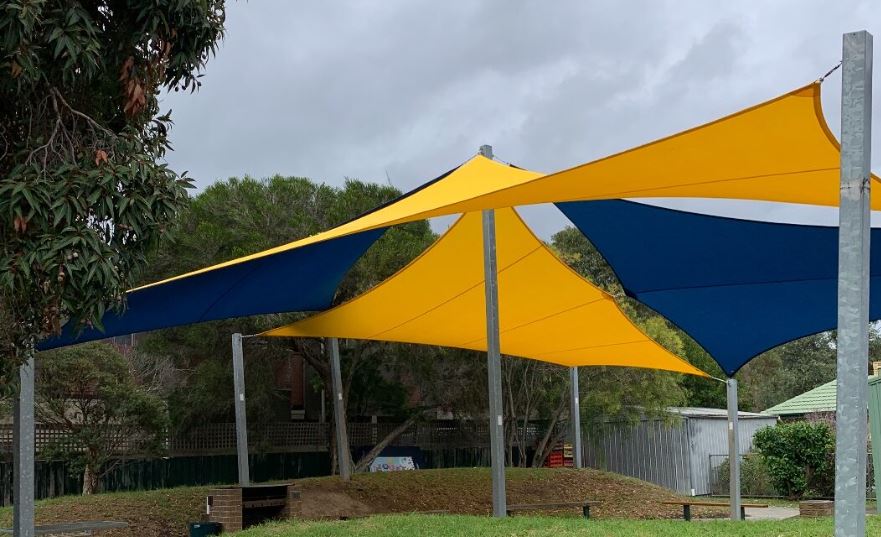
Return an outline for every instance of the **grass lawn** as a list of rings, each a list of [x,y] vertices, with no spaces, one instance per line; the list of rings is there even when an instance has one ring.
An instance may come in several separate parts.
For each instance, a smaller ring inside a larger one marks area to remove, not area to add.
[[[586,521],[574,518],[542,517],[514,517],[502,520],[475,516],[387,515],[342,522],[307,522],[267,525],[235,534],[241,537],[340,537],[354,535],[361,537],[572,537],[712,537],[716,536],[739,537],[831,537],[833,533],[832,519],[796,519],[780,521],[755,521],[743,522],[715,521],[687,522],[667,520],[645,521],[607,520]],[[869,517],[868,535],[881,535],[881,518]]]

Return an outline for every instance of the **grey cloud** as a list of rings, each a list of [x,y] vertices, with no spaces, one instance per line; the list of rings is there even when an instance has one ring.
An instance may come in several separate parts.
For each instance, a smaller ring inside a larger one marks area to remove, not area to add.
[[[490,0],[462,2],[387,0],[339,2],[254,1],[229,3],[227,39],[209,65],[202,90],[196,95],[170,94],[163,99],[164,107],[174,109],[173,152],[167,159],[176,170],[190,170],[200,187],[230,176],[301,175],[339,185],[346,176],[384,182],[387,172],[395,186],[408,190],[471,157],[481,143],[491,143],[500,158],[544,172],[582,163],[716,118],[811,81],[839,59],[841,32],[864,28],[877,34],[881,26],[881,5],[871,1],[708,2],[704,0],[617,2],[547,2]],[[821,220],[815,211],[765,204],[737,204],[727,207],[745,217]],[[566,223],[553,208],[527,210],[527,219],[545,237]],[[825,83],[824,105],[833,129],[838,120],[837,77]],[[678,205],[693,210],[721,210],[714,202],[687,199]],[[875,136],[875,163],[881,158],[881,136]],[[875,127],[881,127],[881,114],[876,114]]]

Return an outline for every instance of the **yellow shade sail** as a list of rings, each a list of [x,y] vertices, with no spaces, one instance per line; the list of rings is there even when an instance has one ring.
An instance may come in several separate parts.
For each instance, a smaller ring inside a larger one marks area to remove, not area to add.
[[[360,232],[418,220],[434,216],[456,214],[437,208],[455,204],[474,195],[475,187],[480,186],[477,192],[483,193],[499,190],[511,185],[525,183],[541,174],[514,167],[479,156],[475,157],[438,179],[378,209],[349,222],[324,232],[273,248],[143,286],[142,288],[154,286],[229,266],[250,261],[313,244]]]
[[[713,122],[662,139],[558,173],[523,181],[500,190],[478,195],[446,208],[451,212],[460,213],[479,209],[565,201],[652,197],[722,198],[837,206],[839,202],[840,166],[840,147],[827,125],[822,114],[819,83],[815,83]],[[881,195],[873,191],[872,209],[881,209]]]
[[[624,366],[658,369],[705,376],[703,372],[677,357],[649,338],[624,315],[613,298],[574,272],[553,254],[527,227],[513,209],[500,209],[496,213],[501,351],[506,354],[569,366]],[[416,343],[486,351],[485,301],[481,213],[469,213],[460,218],[435,244],[405,268],[373,289],[347,303],[292,324],[266,332],[261,335],[276,337],[334,337]]]
[[[837,206],[839,194],[839,145],[829,130],[822,115],[819,83],[815,83],[718,120],[633,149],[550,175],[535,173],[476,156],[448,174],[371,213],[325,232],[271,249],[151,284],[147,287],[237,264],[363,231],[444,215],[465,213],[485,209],[564,201],[651,197],[683,197],[726,198]],[[881,209],[881,195],[873,191],[872,209]]]

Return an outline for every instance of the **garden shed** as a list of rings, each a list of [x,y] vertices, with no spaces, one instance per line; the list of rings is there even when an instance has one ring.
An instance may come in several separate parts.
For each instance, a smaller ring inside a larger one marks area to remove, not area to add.
[[[602,426],[589,428],[584,439],[585,466],[617,473],[648,481],[685,495],[698,496],[711,494],[713,472],[727,460],[728,444],[728,425],[726,409],[690,408],[669,408],[667,418],[645,418],[635,422],[605,422]],[[751,452],[754,435],[759,429],[777,424],[777,417],[747,412],[739,412],[740,442],[739,451],[741,455]]]

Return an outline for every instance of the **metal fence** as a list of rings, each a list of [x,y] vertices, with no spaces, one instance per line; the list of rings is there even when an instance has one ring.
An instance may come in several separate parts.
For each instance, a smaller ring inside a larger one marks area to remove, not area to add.
[[[672,424],[659,420],[642,420],[637,423],[608,423],[605,427],[583,431],[585,464],[590,467],[625,475],[660,485],[671,490],[686,494],[693,488],[689,463],[690,457],[690,440],[684,423]]]
[[[237,460],[235,454],[182,456],[142,459],[125,459],[100,478],[99,489],[105,491],[151,490],[184,486],[231,484],[237,481]],[[249,457],[251,478],[256,482],[278,481],[325,475],[330,474],[330,458],[327,452],[300,452],[296,453],[275,453],[253,454]],[[42,499],[80,493],[82,489],[82,474],[69,463],[61,461],[37,461],[35,465],[35,491],[37,499]],[[489,465],[488,448],[450,448],[422,451],[422,468],[472,467]],[[13,490],[13,467],[10,462],[0,461],[0,506],[11,505]]]
[[[254,451],[263,453],[322,452],[327,449],[333,431],[329,423],[303,422],[280,422],[271,424],[249,433],[249,444]],[[486,447],[489,443],[488,427],[484,421],[434,421],[414,424],[392,442],[390,446],[411,446],[425,449]],[[203,424],[180,434],[169,434],[164,442],[165,450],[169,455],[201,455],[234,453],[236,448],[235,423]],[[350,445],[355,448],[375,445],[401,424],[395,423],[352,422],[347,425]],[[51,450],[58,451],[71,450],[74,445],[66,429],[39,423],[36,427],[36,449],[38,454]],[[533,445],[544,431],[542,425],[529,423],[524,430],[520,424],[521,437],[527,445]],[[0,453],[10,453],[12,449],[12,426],[0,424]],[[139,443],[133,441],[121,445],[115,454],[122,456],[136,456]]]
[[[637,422],[610,422],[583,432],[585,462],[588,466],[618,473],[651,482],[685,495],[699,496],[711,494],[711,469],[708,463],[708,455],[727,448],[728,423],[725,416],[684,415],[682,419],[674,420],[643,419]],[[774,423],[776,419],[757,416],[741,416],[739,453],[744,454],[751,450],[753,436],[757,430]]]

